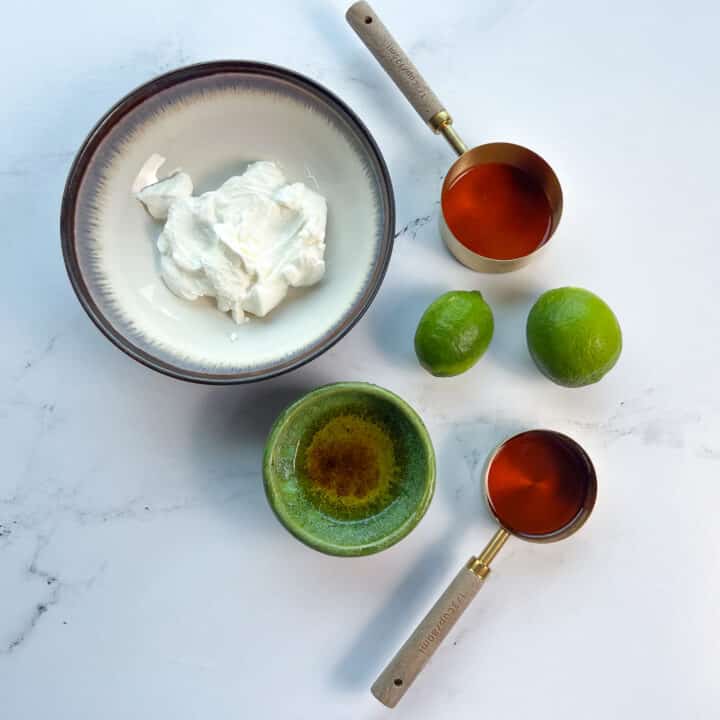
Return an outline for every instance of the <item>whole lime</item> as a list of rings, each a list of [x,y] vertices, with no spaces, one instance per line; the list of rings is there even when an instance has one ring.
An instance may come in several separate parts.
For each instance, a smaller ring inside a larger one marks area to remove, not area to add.
[[[420,320],[415,335],[415,350],[420,364],[434,376],[445,377],[457,375],[466,371],[476,363],[485,352],[491,341],[494,329],[493,313],[479,291],[451,291],[440,296],[429,305]]]
[[[564,287],[544,292],[531,308],[527,322],[527,342],[529,351],[535,363],[541,372],[556,383],[568,387],[580,387],[598,382],[617,362],[622,348],[622,333],[616,316],[603,300],[588,290],[574,287]]]

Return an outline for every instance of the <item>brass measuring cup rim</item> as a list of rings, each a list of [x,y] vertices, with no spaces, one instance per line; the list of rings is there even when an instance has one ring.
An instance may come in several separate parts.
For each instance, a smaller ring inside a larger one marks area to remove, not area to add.
[[[573,534],[583,526],[594,509],[597,497],[597,477],[595,467],[585,449],[575,440],[569,436],[558,431],[542,428],[534,428],[517,433],[500,442],[488,456],[485,463],[483,475],[483,492],[485,502],[491,514],[502,528],[511,535],[526,541],[538,543],[546,543],[555,542],[566,538]],[[586,471],[587,490],[583,504],[574,517],[563,527],[551,533],[536,535],[524,533],[509,528],[501,521],[492,505],[488,488],[489,472],[493,462],[503,448],[510,442],[524,435],[535,433],[551,435],[563,441],[583,463]]]

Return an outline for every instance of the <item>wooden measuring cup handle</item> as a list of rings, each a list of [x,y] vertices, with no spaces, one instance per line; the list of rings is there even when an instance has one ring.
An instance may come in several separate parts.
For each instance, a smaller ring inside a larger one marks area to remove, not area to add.
[[[469,568],[477,559],[473,557],[462,569],[405,643],[376,680],[371,689],[374,696],[385,705],[392,708],[398,703],[432,655],[478,592],[484,581],[484,577]]]
[[[385,70],[424,121],[437,131],[437,127],[430,120],[444,110],[443,105],[425,81],[417,69],[398,44],[372,8],[367,2],[362,1],[352,4],[346,13],[347,21],[359,37]]]

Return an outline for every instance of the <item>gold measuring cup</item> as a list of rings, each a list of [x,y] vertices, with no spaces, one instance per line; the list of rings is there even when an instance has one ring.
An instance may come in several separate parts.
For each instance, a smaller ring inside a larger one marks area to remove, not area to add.
[[[510,259],[495,259],[475,252],[462,243],[448,227],[442,208],[439,221],[441,235],[451,253],[463,264],[477,272],[500,273],[515,270],[527,264],[547,246],[560,221],[563,202],[560,184],[552,168],[539,155],[519,145],[503,142],[480,145],[469,150],[454,129],[451,116],[368,3],[363,1],[352,4],[346,14],[347,21],[421,117],[435,133],[441,133],[460,157],[451,166],[444,181],[441,194],[441,198],[459,176],[471,168],[482,164],[497,163],[520,169],[542,188],[549,204],[551,215],[550,226],[543,243],[530,253]]]
[[[576,532],[587,520],[594,507],[597,494],[597,478],[592,462],[583,448],[575,441],[564,434],[549,430],[529,430],[508,438],[491,453],[486,463],[484,478],[484,493],[488,508],[500,526],[490,541],[478,556],[471,557],[405,643],[382,672],[372,686],[372,694],[382,703],[391,708],[397,704],[479,591],[490,572],[490,564],[511,535],[530,542],[545,543],[564,539]],[[492,467],[501,452],[512,443],[526,442],[529,440],[555,446],[568,454],[572,467],[577,473],[575,482],[584,489],[584,494],[577,500],[575,516],[551,532],[526,531],[503,518],[497,502],[499,497],[494,498],[489,482]]]

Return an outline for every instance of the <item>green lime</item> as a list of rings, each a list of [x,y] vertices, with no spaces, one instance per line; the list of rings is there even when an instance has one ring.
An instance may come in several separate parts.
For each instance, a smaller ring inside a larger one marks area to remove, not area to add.
[[[588,290],[572,287],[564,287],[544,292],[532,307],[527,320],[527,342],[530,353],[539,370],[557,384],[569,387],[580,387],[598,382],[615,364],[620,356],[622,345],[621,329],[614,313],[603,300]]]
[[[421,365],[433,375],[440,377],[454,376],[465,372],[477,362],[489,346],[493,334],[494,324],[492,310],[478,291],[452,291],[444,294],[431,303],[424,313],[418,325],[415,336],[415,350]]]

